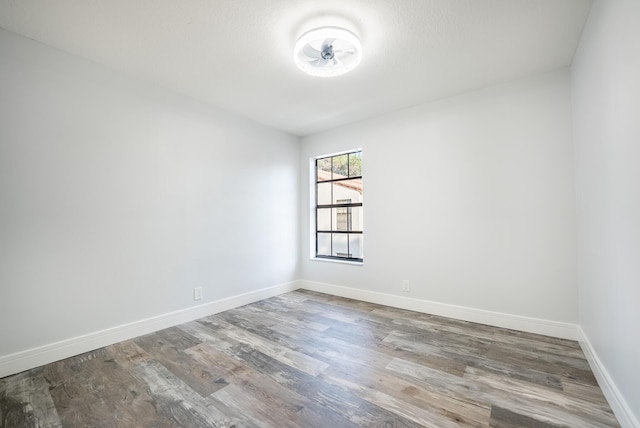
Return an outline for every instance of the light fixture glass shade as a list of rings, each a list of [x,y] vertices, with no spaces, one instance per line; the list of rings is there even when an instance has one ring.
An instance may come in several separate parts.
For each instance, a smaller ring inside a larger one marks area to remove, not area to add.
[[[360,63],[362,55],[361,45],[357,36],[348,30],[337,27],[322,27],[304,33],[295,44],[294,53],[294,60],[298,67],[306,73],[314,76],[327,77],[342,75],[352,70]]]

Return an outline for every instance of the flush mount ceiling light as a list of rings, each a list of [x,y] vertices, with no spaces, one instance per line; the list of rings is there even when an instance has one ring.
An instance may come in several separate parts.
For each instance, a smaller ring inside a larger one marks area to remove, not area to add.
[[[294,60],[298,67],[306,73],[314,76],[329,77],[345,74],[355,68],[360,62],[362,54],[361,45],[357,36],[348,30],[337,27],[322,27],[304,33],[297,41],[294,50]]]

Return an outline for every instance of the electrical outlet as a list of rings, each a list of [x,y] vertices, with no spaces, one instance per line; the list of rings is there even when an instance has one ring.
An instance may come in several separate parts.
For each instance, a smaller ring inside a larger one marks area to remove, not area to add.
[[[409,280],[402,280],[402,291],[405,292],[410,292],[410,285]]]
[[[193,290],[193,299],[196,300],[201,300],[203,296],[203,291],[202,287],[195,287]]]

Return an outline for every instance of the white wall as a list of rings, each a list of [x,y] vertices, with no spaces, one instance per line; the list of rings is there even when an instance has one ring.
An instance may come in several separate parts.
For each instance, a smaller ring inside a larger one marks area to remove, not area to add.
[[[0,356],[134,321],[298,279],[298,205],[299,150],[298,139],[132,79],[98,65],[0,30]],[[193,302],[193,287],[203,286],[204,300]]]
[[[578,317],[575,263],[575,213],[569,72],[565,69],[556,72],[431,103],[303,138],[301,152],[301,181],[308,183],[310,157],[361,147],[363,151],[364,198],[364,265],[358,266],[317,261],[309,259],[309,186],[303,186],[301,205],[303,214],[302,231],[301,277],[307,280],[402,296],[401,281],[408,278],[411,285],[410,297],[489,311],[563,322],[575,323]]]
[[[635,426],[640,426],[640,316],[640,24],[640,2],[619,0],[595,1],[572,67],[573,118],[575,142],[578,230],[579,321],[586,337],[614,385],[625,398],[628,414],[634,411]]]

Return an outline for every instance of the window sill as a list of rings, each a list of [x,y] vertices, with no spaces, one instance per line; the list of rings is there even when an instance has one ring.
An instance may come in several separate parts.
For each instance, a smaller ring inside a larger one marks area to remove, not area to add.
[[[352,265],[359,266],[363,266],[364,262],[355,261],[343,260],[326,258],[314,257],[310,257],[310,261],[315,261],[333,263]]]

